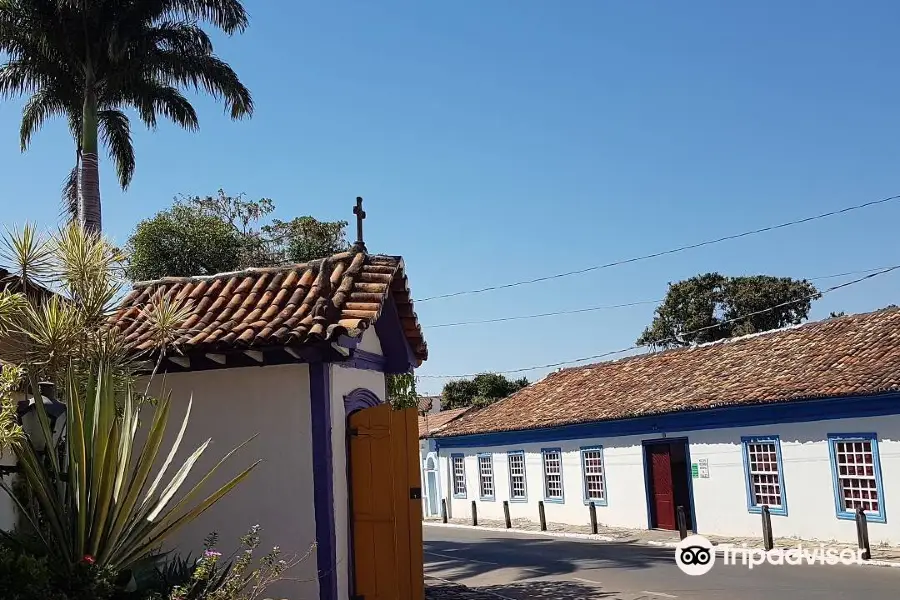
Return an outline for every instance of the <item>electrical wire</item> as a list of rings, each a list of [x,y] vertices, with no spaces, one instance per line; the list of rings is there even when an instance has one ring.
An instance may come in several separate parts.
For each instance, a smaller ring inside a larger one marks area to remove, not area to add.
[[[504,322],[573,314],[578,314],[597,311],[631,307],[649,304],[661,304],[665,299],[637,301],[619,304],[596,306],[576,309],[557,311],[480,320],[463,321],[425,325],[426,328],[431,329]],[[875,268],[809,278],[808,281],[813,281],[836,278],[854,275],[871,273],[886,268],[884,267]]]
[[[900,269],[900,265],[895,265],[853,280],[832,286],[820,292],[777,304],[766,308],[748,313],[707,326],[680,334],[684,336],[691,335],[719,327],[807,300],[813,300],[840,289],[848,287],[887,273]],[[517,374],[540,369],[560,367],[595,360],[644,348],[658,346],[665,343],[680,341],[676,338],[672,337],[645,344],[636,344],[629,347],[575,359],[515,369],[495,371],[483,371],[501,374]],[[470,378],[480,374],[478,373],[455,375],[416,375],[420,378],[449,379]]]
[[[419,303],[435,300],[482,293],[537,283],[571,276],[646,260],[737,239],[794,226],[898,200],[900,195],[893,196],[863,203],[783,223],[725,236],[654,253],[560,273],[481,288],[459,291],[414,300]]]

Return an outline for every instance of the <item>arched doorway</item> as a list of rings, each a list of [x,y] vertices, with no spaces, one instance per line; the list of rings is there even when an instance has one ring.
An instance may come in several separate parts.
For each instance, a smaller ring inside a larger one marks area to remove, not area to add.
[[[434,453],[429,453],[425,463],[426,506],[426,512],[427,516],[436,516],[439,514],[440,492],[438,483],[437,464],[437,458]]]

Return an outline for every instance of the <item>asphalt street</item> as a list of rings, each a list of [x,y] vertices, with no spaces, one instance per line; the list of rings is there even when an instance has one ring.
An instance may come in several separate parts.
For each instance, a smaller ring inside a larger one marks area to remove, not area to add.
[[[425,526],[425,572],[427,576],[470,586],[500,600],[656,600],[676,598],[680,600],[787,600],[892,599],[900,598],[900,568],[867,566],[819,565],[785,566],[764,565],[750,570],[746,566],[718,564],[706,575],[692,577],[682,573],[674,563],[674,550],[638,544],[558,539],[532,535]]]

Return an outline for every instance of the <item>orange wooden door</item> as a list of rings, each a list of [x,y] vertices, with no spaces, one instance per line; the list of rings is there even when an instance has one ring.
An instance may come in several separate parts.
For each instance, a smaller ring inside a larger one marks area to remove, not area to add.
[[[353,413],[349,420],[350,445],[351,517],[353,548],[354,598],[361,600],[424,600],[421,500],[421,484],[418,464],[417,409],[394,411],[386,404]]]

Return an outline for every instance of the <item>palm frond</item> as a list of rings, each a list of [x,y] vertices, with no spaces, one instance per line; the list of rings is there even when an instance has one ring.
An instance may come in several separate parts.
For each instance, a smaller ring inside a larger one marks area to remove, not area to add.
[[[225,62],[213,55],[186,55],[164,50],[154,52],[152,65],[157,71],[162,81],[175,85],[187,86],[199,91],[204,91],[216,99],[224,102],[233,119],[239,119],[253,114],[253,101],[250,92],[241,82],[233,69]]]
[[[160,0],[155,3],[154,16],[158,19],[164,19],[171,18],[203,21],[211,24],[228,34],[243,32],[249,24],[249,19],[245,9],[239,0]]]
[[[130,123],[127,115],[118,110],[103,110],[98,113],[99,128],[102,139],[116,165],[119,181],[123,190],[129,187],[135,168],[135,155],[131,136]]]
[[[24,152],[28,147],[35,131],[40,128],[50,116],[66,116],[69,111],[65,98],[61,97],[53,87],[46,87],[35,92],[24,105],[20,133],[20,149]]]

